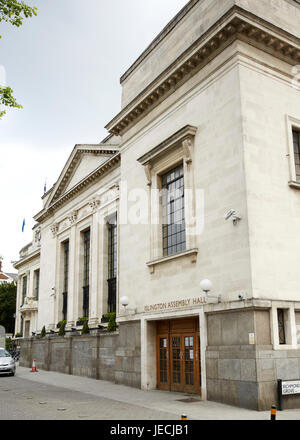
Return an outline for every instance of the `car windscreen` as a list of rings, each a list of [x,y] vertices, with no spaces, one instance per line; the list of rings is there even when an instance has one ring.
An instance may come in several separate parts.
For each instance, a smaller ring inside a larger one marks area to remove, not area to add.
[[[0,357],[10,357],[10,354],[5,350],[1,348],[0,349]]]

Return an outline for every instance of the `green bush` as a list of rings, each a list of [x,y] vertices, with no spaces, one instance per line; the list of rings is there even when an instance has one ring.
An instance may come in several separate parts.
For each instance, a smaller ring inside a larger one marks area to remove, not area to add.
[[[79,319],[78,317],[77,324],[78,325],[84,325],[86,321],[87,323],[89,319],[88,317],[80,317]]]
[[[65,321],[61,321],[57,324],[59,325],[59,330],[58,334],[59,336],[63,336],[65,335],[65,331],[66,321],[64,320]]]
[[[89,331],[88,320],[86,319],[83,325],[83,327],[81,333],[82,334],[89,334]]]
[[[42,338],[44,338],[46,335],[46,330],[45,326],[43,326],[40,336]]]
[[[117,327],[116,320],[116,313],[112,312],[114,313],[108,313],[103,316],[110,319],[109,320],[108,324],[107,329],[108,332],[112,332],[116,331]]]
[[[12,349],[13,347],[12,341],[11,338],[6,338],[5,343],[5,347],[7,351],[8,349],[8,351]]]

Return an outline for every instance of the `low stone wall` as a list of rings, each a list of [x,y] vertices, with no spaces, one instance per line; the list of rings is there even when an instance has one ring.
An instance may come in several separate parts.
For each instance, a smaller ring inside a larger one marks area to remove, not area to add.
[[[139,388],[141,387],[141,370],[140,359],[141,351],[140,322],[122,323],[119,326],[119,331],[115,333],[102,333],[94,335],[76,335],[78,336],[67,335],[63,337],[53,336],[48,336],[42,339],[30,338],[26,339],[22,339],[20,343],[21,347],[20,366],[31,368],[33,359],[35,359],[37,368],[43,370],[53,371],[104,380]]]
[[[257,410],[268,410],[272,405],[278,405],[277,386],[278,379],[289,380],[300,379],[300,350],[273,350],[271,342],[269,310],[250,310],[246,311],[226,312],[208,315],[207,319],[208,337],[208,344],[206,354],[207,388],[207,399],[227,404]],[[283,398],[283,409],[300,408],[300,395],[295,395]],[[255,336],[255,344],[249,344],[249,336],[252,332]]]

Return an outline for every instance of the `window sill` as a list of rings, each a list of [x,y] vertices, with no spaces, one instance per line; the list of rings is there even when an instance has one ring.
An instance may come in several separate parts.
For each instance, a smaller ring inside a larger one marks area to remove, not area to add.
[[[300,182],[294,181],[289,181],[288,183],[290,187],[296,189],[300,190]]]
[[[149,268],[151,273],[154,273],[155,267],[158,265],[184,257],[189,256],[191,257],[191,263],[195,263],[197,258],[198,250],[197,248],[189,250],[188,250],[168,256],[162,257],[158,259],[147,262],[146,264]]]

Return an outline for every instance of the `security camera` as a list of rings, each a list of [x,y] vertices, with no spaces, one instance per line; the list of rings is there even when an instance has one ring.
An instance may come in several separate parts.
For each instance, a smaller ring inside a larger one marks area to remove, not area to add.
[[[238,214],[237,213],[234,209],[230,209],[226,214],[225,216],[225,220],[228,220],[231,216],[232,218],[233,223],[235,226],[240,219],[241,221],[241,216]]]
[[[241,294],[238,295],[239,300],[242,300],[240,301],[244,300],[244,296]]]
[[[230,209],[226,214],[225,216],[225,220],[227,220],[233,215],[235,215],[235,211],[234,209]]]

